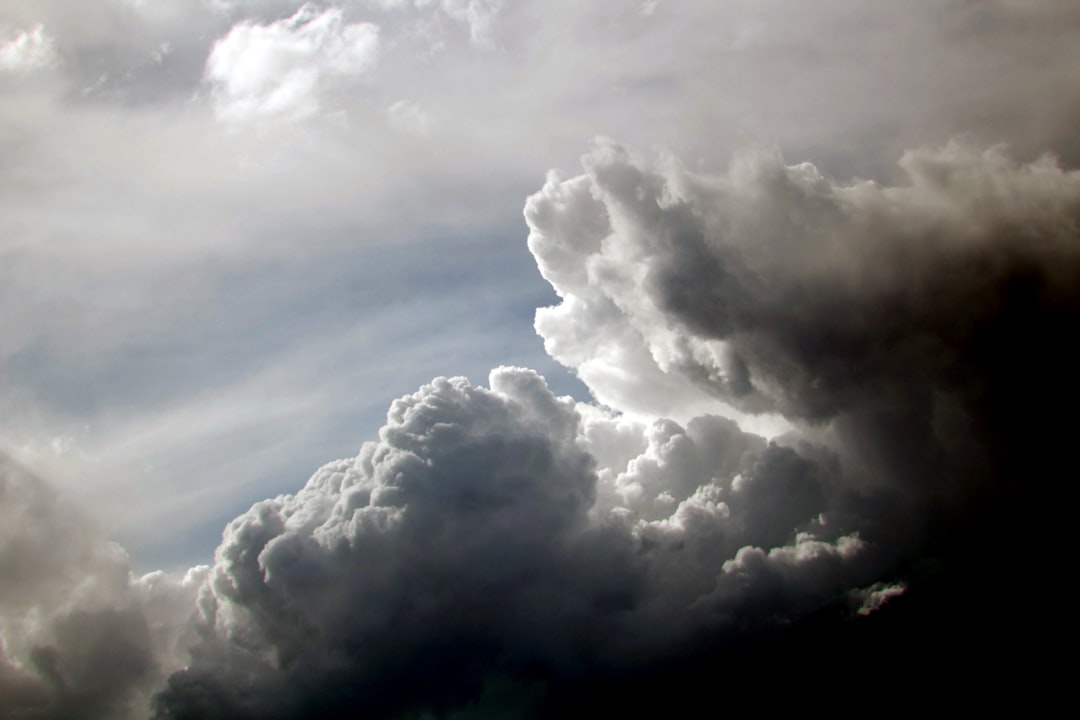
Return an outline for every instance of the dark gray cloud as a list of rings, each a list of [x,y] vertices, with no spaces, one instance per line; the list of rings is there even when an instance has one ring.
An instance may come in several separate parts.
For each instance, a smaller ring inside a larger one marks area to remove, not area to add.
[[[385,718],[405,713],[444,713],[483,702],[485,690],[508,682],[527,704],[514,711],[551,712],[589,683],[667,669],[702,646],[702,631],[714,642],[735,632],[734,616],[757,617],[756,605],[767,604],[778,619],[804,609],[803,604],[842,600],[867,577],[862,557],[867,548],[854,530],[828,520],[827,470],[790,449],[769,445],[720,418],[702,418],[685,431],[672,423],[634,428],[646,445],[616,481],[598,483],[596,462],[574,401],[553,396],[539,375],[506,367],[492,373],[490,390],[443,378],[394,403],[377,442],[367,443],[356,458],[322,467],[298,494],[261,502],[229,525],[200,602],[199,633],[190,668],[173,676],[156,702],[160,717],[331,717],[359,713]],[[664,486],[667,498],[650,498],[653,508],[637,513],[651,489],[633,493],[634,486]],[[596,427],[619,419],[592,417],[593,440],[608,437]],[[597,494],[634,496],[628,504],[598,501]]]

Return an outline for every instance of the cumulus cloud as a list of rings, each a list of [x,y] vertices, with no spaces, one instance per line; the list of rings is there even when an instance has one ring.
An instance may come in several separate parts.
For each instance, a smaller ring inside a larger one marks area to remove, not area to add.
[[[808,164],[788,166],[772,153],[739,156],[725,175],[693,174],[671,159],[652,166],[604,140],[585,159],[585,174],[564,181],[554,174],[526,206],[530,248],[562,304],[538,311],[537,326],[554,357],[574,367],[605,407],[555,395],[534,371],[505,367],[492,371],[487,388],[443,377],[394,402],[378,435],[355,456],[321,467],[300,491],[257,503],[227,526],[213,563],[180,583],[158,575],[133,580],[115,546],[76,542],[57,529],[3,562],[14,582],[5,598],[3,683],[23,705],[49,718],[76,701],[99,713],[135,713],[165,669],[176,668],[153,692],[152,711],[159,718],[563,716],[572,711],[631,712],[660,697],[677,704],[705,701],[717,676],[743,689],[783,685],[791,694],[734,698],[731,707],[784,705],[842,675],[870,698],[892,694],[962,663],[982,678],[1010,674],[1021,688],[1032,669],[1007,660],[1014,647],[1031,647],[1038,600],[1022,583],[997,582],[1002,566],[1043,575],[1054,567],[1066,522],[1053,507],[1022,515],[1067,465],[1069,429],[1046,421],[1050,407],[1079,399],[1070,371],[1078,357],[1063,333],[1080,315],[1080,177],[1048,159],[1018,165],[1000,148],[981,150],[963,143],[905,154],[906,185],[837,184]],[[685,409],[727,407],[787,417],[792,430],[770,441],[715,413]],[[102,680],[80,663],[114,647],[93,637],[122,637],[123,657]],[[61,607],[37,599],[72,581],[90,577]],[[64,521],[34,520],[34,528],[64,527]],[[1037,536],[1043,552],[1031,554],[1025,542]],[[917,671],[902,658],[920,653]]]
[[[300,492],[260,502],[229,525],[212,566],[179,580],[159,574],[133,578],[124,553],[22,471],[5,469],[0,511],[0,717],[145,717],[150,694],[161,717],[636,715],[660,697],[668,714],[697,699],[718,712],[864,693],[876,703],[940,689],[968,700],[957,667],[986,687],[1028,689],[1046,638],[1064,637],[1046,598],[1067,562],[1076,356],[1078,176],[1035,154],[1046,148],[1076,165],[1076,8],[1059,2],[950,2],[919,8],[870,2],[507,3],[469,0],[377,0],[314,6],[284,0],[122,1],[8,0],[0,52],[3,73],[33,80],[48,66],[49,85],[8,80],[19,96],[0,120],[8,161],[4,167],[6,313],[0,377],[6,435],[14,410],[40,411],[43,443],[64,434],[114,450],[118,462],[78,473],[81,495],[159,539],[167,525],[185,563],[218,516],[277,489],[312,457],[326,457],[396,383],[508,361],[509,328],[542,297],[502,258],[522,193],[596,131],[669,147],[694,168],[710,167],[750,136],[817,163],[788,165],[774,152],[744,152],[726,172],[691,171],[671,158],[651,163],[602,141],[576,178],[553,175],[526,208],[532,253],[560,299],[535,321],[549,352],[586,382],[599,406],[557,398],[533,372],[502,368],[484,389],[460,379],[436,381],[395,404],[380,435],[354,458],[324,466]],[[910,151],[891,169],[901,147],[942,141],[961,130],[1016,151],[966,141]],[[403,244],[447,225],[463,237],[492,237],[448,252],[444,236]],[[214,120],[265,122],[260,133],[218,133]],[[481,303],[513,317],[473,332]],[[341,109],[349,124],[288,123]],[[453,347],[489,352],[464,368]],[[439,152],[409,136],[438,131]],[[370,252],[361,235],[398,251]]]
[[[966,141],[906,152],[899,163],[906,181],[891,187],[867,181],[836,183],[810,164],[785,165],[774,152],[751,151],[736,158],[725,174],[694,173],[669,158],[651,166],[612,142],[602,140],[584,160],[585,174],[565,180],[554,174],[526,206],[530,248],[562,302],[537,312],[536,327],[552,356],[576,370],[601,402],[657,418],[703,394],[746,413],[779,412],[798,430],[781,441],[805,450],[800,443],[813,438],[834,453],[825,497],[811,493],[797,508],[826,507],[825,522],[840,518],[859,533],[845,533],[847,548],[872,547],[882,583],[855,595],[865,616],[889,603],[890,617],[919,617],[927,628],[948,625],[965,661],[1015,668],[979,638],[989,625],[1024,645],[1018,627],[1038,616],[1037,601],[1018,584],[999,585],[973,609],[961,586],[986,582],[1003,563],[1051,575],[1067,521],[1060,506],[1043,503],[1044,493],[1066,492],[1058,480],[1070,465],[1071,430],[1054,418],[1080,401],[1072,369],[1080,359],[1067,331],[1080,315],[1080,172],[1063,170],[1051,156],[1017,164],[1002,147],[979,148]],[[741,549],[725,568],[767,585],[793,556],[828,561],[845,555],[812,539],[783,550]],[[617,479],[613,490],[632,503],[672,502],[643,480]],[[683,471],[655,450],[650,471],[678,483]],[[799,496],[785,487],[761,505],[777,512]],[[713,516],[728,512],[733,500],[719,495],[706,507]],[[1023,550],[1029,537],[1040,537],[1046,553],[1033,558]],[[964,619],[946,618],[941,608],[964,603]],[[917,579],[906,585],[888,579],[894,572]],[[1002,612],[1025,617],[1021,622],[1001,622]],[[773,526],[791,528],[795,512]]]
[[[157,573],[132,578],[126,555],[39,479],[6,457],[0,457],[0,699],[0,718],[95,718],[138,717],[151,692],[183,659],[182,634],[204,571],[196,567],[182,581]]]
[[[486,44],[491,42],[491,35],[496,18],[502,4],[502,0],[442,0],[441,7],[446,14],[455,20],[463,23],[468,27],[471,41],[477,44]]]
[[[211,568],[197,568],[183,582],[158,574],[133,579],[124,556],[26,474],[7,470],[4,572],[2,687],[24,715],[61,718],[76,704],[91,716],[138,716],[148,705],[159,718],[292,718],[362,713],[375,717],[557,715],[584,708],[629,711],[659,696],[701,701],[708,676],[759,688],[763,663],[773,681],[810,691],[840,667],[866,693],[893,693],[911,676],[902,654],[938,644],[941,652],[919,664],[925,677],[960,661],[982,673],[1024,674],[988,637],[1031,643],[1002,612],[1022,613],[1032,628],[1034,599],[1018,584],[990,583],[998,566],[1048,571],[1064,524],[1053,509],[1020,516],[1042,490],[1030,478],[1049,477],[1066,461],[1068,429],[1050,422],[1031,430],[1053,404],[1077,398],[1066,369],[1077,359],[1057,330],[1076,319],[1078,178],[1049,159],[1015,164],[1000,147],[982,151],[963,143],[905,154],[906,185],[837,184],[808,164],[790,166],[759,150],[739,157],[725,175],[694,174],[670,159],[651,166],[606,140],[585,158],[585,174],[564,181],[553,174],[526,206],[530,247],[563,304],[538,311],[537,325],[554,357],[574,366],[605,407],[556,396],[534,371],[500,367],[484,387],[444,377],[393,403],[377,440],[365,443],[356,457],[327,464],[298,492],[259,502],[228,525]],[[743,413],[772,412],[786,416],[793,430],[771,441],[704,409],[731,405]],[[1042,532],[1044,556],[1031,556],[1015,538],[1035,537]],[[869,652],[876,662],[855,669],[842,664]]]
[[[383,718],[409,712],[443,712],[480,701],[485,689],[504,681],[523,689],[543,680],[544,691],[526,694],[531,711],[550,711],[580,682],[666,668],[681,652],[698,651],[705,627],[714,641],[737,630],[727,618],[766,603],[779,618],[795,606],[783,597],[815,602],[840,598],[866,574],[858,562],[865,546],[856,534],[825,521],[827,472],[813,461],[743,433],[730,420],[703,417],[686,432],[674,425],[619,427],[623,420],[591,411],[588,432],[574,400],[555,397],[537,374],[504,367],[492,373],[489,390],[457,379],[441,379],[394,403],[376,442],[366,443],[356,458],[324,466],[298,494],[261,502],[229,525],[200,602],[199,636],[191,667],[173,676],[156,702],[160,717],[294,717],[364,712]],[[611,439],[621,432],[637,435],[624,473],[599,480],[594,453],[613,455]],[[658,484],[667,498],[650,497]]]
[[[541,271],[561,297],[561,304],[537,312],[536,326],[552,356],[575,369],[602,402],[659,417],[687,399],[706,393],[747,413],[778,412],[790,419],[814,423],[886,416],[916,420],[944,452],[965,454],[965,443],[977,442],[979,413],[994,391],[984,385],[988,365],[1018,352],[1019,340],[1055,344],[1055,336],[1031,335],[1039,325],[1002,330],[998,320],[1018,312],[1035,324],[1047,313],[1072,312],[1080,257],[1076,221],[1080,197],[1080,173],[1062,171],[1050,157],[1018,166],[999,147],[983,151],[958,141],[938,150],[912,150],[900,161],[909,183],[891,188],[865,181],[843,186],[828,179],[810,164],[787,166],[774,154],[753,151],[736,159],[725,175],[696,175],[672,161],[650,170],[618,145],[603,141],[584,159],[587,174],[564,181],[554,174],[526,207],[531,247]]]
[[[394,404],[381,432],[354,458],[324,466],[300,492],[259,503],[230,524],[212,566],[181,582],[159,575],[132,579],[124,554],[30,480],[9,481],[5,505],[2,684],[17,709],[57,718],[76,705],[93,717],[137,715],[151,693],[160,717],[295,717],[352,712],[381,716],[514,706],[549,715],[605,700],[629,707],[642,695],[614,691],[643,679],[688,698],[705,670],[749,683],[754,659],[771,653],[804,673],[776,671],[785,683],[822,680],[796,658],[817,656],[823,668],[881,637],[905,647],[943,640],[957,657],[1000,659],[985,637],[1018,638],[1017,624],[1000,622],[1004,612],[1030,613],[1034,601],[1020,584],[998,582],[1001,566],[1045,576],[1064,545],[1062,511],[1037,500],[1062,493],[1061,468],[1069,468],[1070,426],[1047,418],[1078,400],[1068,333],[1078,311],[1080,178],[1048,158],[1018,164],[1001,148],[980,149],[964,141],[902,157],[903,184],[837,183],[809,164],[787,165],[773,153],[749,151],[722,174],[691,172],[670,158],[651,164],[604,140],[585,158],[585,174],[565,180],[553,174],[526,205],[530,249],[562,304],[539,311],[536,324],[551,355],[575,369],[605,408],[557,397],[531,372],[506,368],[493,373],[487,390],[460,379],[438,380]],[[785,417],[793,431],[768,440],[716,413],[730,407],[743,415],[769,412]]]
[[[263,25],[248,21],[239,23],[215,44],[207,61],[205,75],[214,90],[217,114],[224,120],[238,121],[269,117],[300,119],[317,113],[328,85],[334,81],[363,75],[374,66],[378,50],[378,27],[370,23],[344,23],[342,9],[330,8],[321,11],[313,4],[304,4],[290,17]]]

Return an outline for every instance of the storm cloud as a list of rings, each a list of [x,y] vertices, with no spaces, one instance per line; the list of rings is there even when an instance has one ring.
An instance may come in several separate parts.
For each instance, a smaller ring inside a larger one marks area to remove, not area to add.
[[[377,441],[365,444],[357,458],[327,465],[298,493],[259,503],[230,524],[202,593],[192,665],[171,678],[155,702],[159,717],[452,716],[453,712],[553,715],[584,707],[630,709],[672,694],[680,703],[703,700],[702,677],[720,674],[748,689],[769,685],[753,668],[768,658],[771,681],[808,691],[858,654],[897,648],[873,667],[849,668],[849,697],[940,691],[957,699],[965,684],[943,685],[948,662],[1025,685],[1030,668],[1006,657],[1029,643],[1038,601],[1016,585],[976,591],[1001,565],[1048,571],[1063,530],[1052,508],[1035,518],[1017,515],[1018,503],[1034,503],[1068,453],[1048,411],[1076,393],[1066,370],[1076,358],[1062,332],[1078,315],[1080,177],[1047,159],[1019,166],[997,147],[982,151],[961,143],[905,155],[906,185],[836,184],[808,165],[786,166],[772,154],[739,157],[726,175],[696,175],[669,161],[654,169],[604,140],[585,159],[586,175],[549,181],[527,204],[531,249],[563,304],[538,311],[537,326],[554,357],[573,365],[604,405],[632,410],[626,415],[555,396],[531,370],[494,370],[488,389],[442,378],[393,404]],[[793,428],[771,442],[714,413],[680,422],[663,418],[671,403],[703,396],[743,413],[778,412]],[[1054,387],[1017,389],[1016,380],[1041,376]],[[1040,529],[1044,556],[1031,559],[1027,542]],[[794,698],[755,698],[756,707],[797,704]]]
[[[1072,678],[1046,649],[1069,649],[1071,622],[1061,600],[1069,566],[1080,307],[1079,5],[1050,0],[624,2],[460,0],[85,0],[6,0],[0,17],[0,451],[0,718],[503,718],[800,712],[872,713],[934,702],[970,713],[1020,699],[1032,715]]]

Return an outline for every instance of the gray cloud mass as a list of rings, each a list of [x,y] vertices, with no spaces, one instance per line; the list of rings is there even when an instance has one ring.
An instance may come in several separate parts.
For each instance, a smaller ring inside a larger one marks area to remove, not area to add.
[[[514,711],[554,715],[575,706],[628,708],[654,695],[616,690],[640,677],[695,700],[703,667],[755,684],[744,662],[769,652],[779,681],[808,688],[869,637],[906,634],[906,652],[949,628],[940,650],[993,674],[1020,671],[978,636],[1003,609],[1027,615],[1034,607],[1016,588],[998,588],[958,621],[940,608],[959,599],[954,583],[988,582],[990,568],[1022,560],[1014,546],[985,538],[1004,513],[1032,496],[1030,471],[1050,472],[1058,461],[1055,429],[1025,430],[1033,416],[1045,419],[1050,397],[1035,392],[1017,395],[1004,376],[1053,370],[1056,402],[1076,391],[1063,371],[1076,359],[1069,343],[1045,328],[1078,317],[1080,177],[1046,160],[1018,166],[999,149],[980,151],[961,143],[906,155],[907,186],[835,185],[809,165],[785,166],[774,156],[753,154],[737,159],[727,176],[691,174],[671,162],[655,171],[607,141],[585,157],[586,175],[562,181],[554,177],[527,204],[531,249],[563,304],[539,311],[537,325],[554,357],[572,364],[601,401],[616,407],[655,402],[653,385],[670,382],[674,392],[714,394],[747,412],[775,410],[796,425],[772,444],[715,415],[645,424],[553,395],[531,371],[506,368],[493,372],[489,390],[444,378],[393,404],[378,441],[366,444],[357,458],[325,466],[298,494],[259,503],[229,526],[201,600],[194,660],[156,700],[160,717],[336,717],[355,712],[390,717],[480,708],[490,688],[509,683],[523,704]],[[860,672],[861,693],[894,692],[916,672],[932,687],[941,668],[928,658],[919,672],[894,659]],[[813,648],[823,665],[793,674],[783,663]],[[997,621],[997,633],[1024,648],[1014,625]],[[1023,536],[1038,521],[1013,516],[1009,525]]]
[[[769,602],[779,613],[841,593],[864,577],[862,540],[826,519],[828,476],[814,461],[741,432],[730,420],[702,418],[686,431],[670,422],[652,430],[642,451],[618,478],[601,483],[574,401],[553,396],[538,374],[506,367],[492,373],[489,390],[442,378],[393,404],[378,441],[365,444],[357,458],[322,467],[298,494],[261,502],[229,525],[200,602],[199,633],[191,667],[172,677],[157,703],[160,717],[298,717],[445,711],[475,702],[485,688],[500,681],[527,689],[540,680],[550,686],[538,697],[553,704],[562,692],[605,675],[652,671],[696,647],[704,627],[721,637],[740,613]],[[629,505],[599,501],[597,493],[632,496]],[[593,418],[593,423],[615,424],[616,418]],[[647,497],[659,485],[664,498]]]
[[[216,720],[548,718],[797,712],[1021,711],[1045,716],[1070,682],[1071,626],[1067,598],[1080,312],[1079,7],[1052,0],[880,4],[871,0],[581,3],[484,0],[87,0],[8,0],[0,10],[0,623],[0,720]],[[298,471],[340,455],[295,490]]]

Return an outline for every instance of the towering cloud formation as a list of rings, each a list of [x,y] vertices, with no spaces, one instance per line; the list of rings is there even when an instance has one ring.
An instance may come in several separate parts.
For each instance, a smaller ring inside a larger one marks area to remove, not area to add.
[[[1078,399],[1069,371],[1077,359],[1064,334],[1080,314],[1080,177],[1044,160],[1021,167],[996,148],[981,152],[961,144],[905,155],[906,186],[836,185],[808,165],[788,167],[771,155],[748,154],[721,177],[689,173],[673,162],[654,170],[604,141],[585,159],[586,175],[563,181],[554,176],[527,204],[531,249],[563,304],[538,312],[537,325],[554,357],[576,367],[602,402],[659,419],[643,423],[553,395],[532,371],[505,368],[492,372],[490,390],[443,378],[394,403],[378,441],[365,444],[357,458],[327,465],[297,494],[260,503],[229,525],[201,597],[191,667],[172,676],[154,704],[159,717],[201,718],[555,714],[591,706],[618,710],[664,696],[670,704],[702,694],[702,678],[722,676],[746,689],[774,683],[804,691],[841,673],[864,693],[936,687],[949,664],[965,662],[973,673],[1012,674],[1022,669],[998,643],[1025,641],[1035,603],[1023,584],[1000,581],[1001,566],[1046,572],[1054,561],[1060,519],[1051,509],[1021,516],[1017,509],[1051,491],[1068,432],[1045,415],[1053,405]],[[703,396],[717,398],[745,412],[778,411],[802,429],[770,443],[713,414],[679,423],[660,417]],[[899,658],[930,643],[936,650],[913,667]],[[1040,558],[1025,549],[1037,527],[1046,543]],[[849,663],[868,652],[879,657],[873,665]]]
[[[910,150],[900,161],[907,183],[891,188],[867,182],[839,186],[808,164],[786,166],[775,156],[754,152],[737,159],[723,176],[694,174],[671,162],[652,170],[613,143],[601,142],[585,160],[586,175],[563,181],[553,175],[527,206],[531,248],[563,303],[537,313],[537,327],[553,356],[577,369],[602,402],[641,413],[666,415],[705,393],[747,412],[778,411],[836,453],[839,486],[851,493],[845,507],[856,514],[862,538],[881,551],[878,570],[917,578],[905,615],[892,615],[898,624],[911,623],[952,662],[962,659],[991,674],[1023,673],[1023,666],[1001,654],[1004,643],[1019,653],[1052,624],[1024,583],[998,581],[1001,567],[1022,567],[1038,576],[1053,577],[1064,545],[1072,431],[1060,418],[1080,401],[1074,368],[1080,358],[1069,333],[1080,317],[1080,173],[1062,171],[1050,157],[1020,166],[1000,148],[981,150],[959,141],[938,150]],[[888,588],[882,586],[860,594],[872,609]]]

